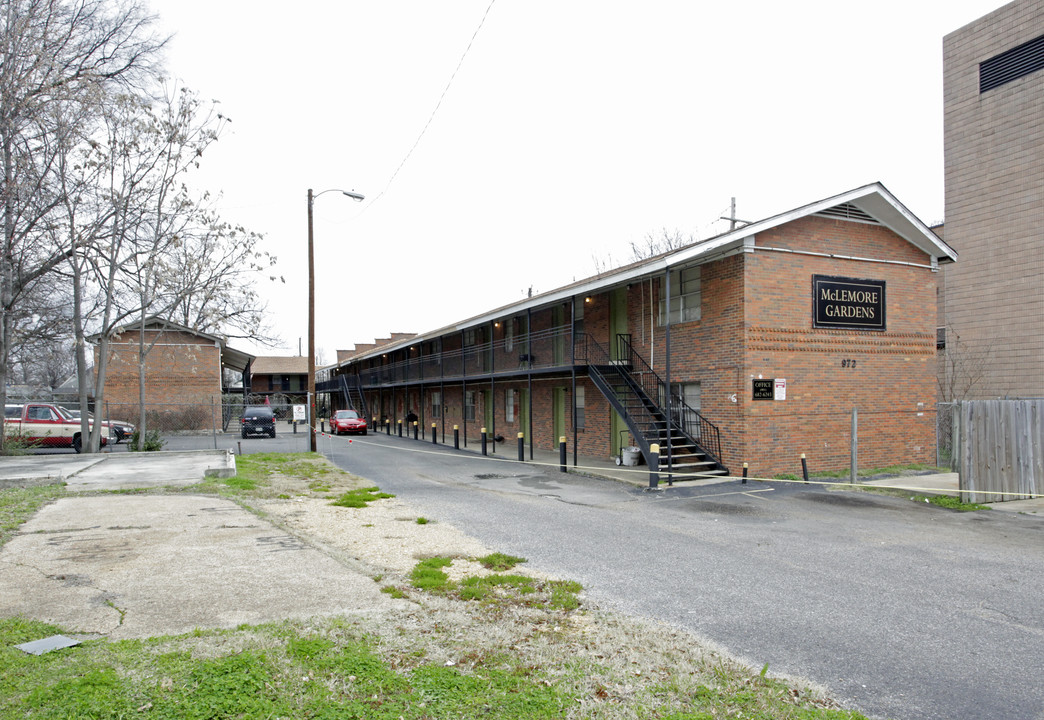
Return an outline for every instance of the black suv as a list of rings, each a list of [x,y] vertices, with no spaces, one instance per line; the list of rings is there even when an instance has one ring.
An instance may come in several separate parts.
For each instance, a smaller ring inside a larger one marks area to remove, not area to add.
[[[259,434],[266,435],[276,438],[275,418],[270,406],[248,406],[244,410],[241,422],[241,434],[243,439],[252,434]]]

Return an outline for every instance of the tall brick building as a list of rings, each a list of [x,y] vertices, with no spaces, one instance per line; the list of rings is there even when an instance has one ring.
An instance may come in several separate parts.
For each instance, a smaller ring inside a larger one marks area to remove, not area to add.
[[[816,469],[848,467],[852,409],[859,409],[859,456],[864,467],[935,460],[936,281],[939,265],[955,261],[956,254],[879,184],[872,184],[748,225],[712,239],[624,267],[341,361],[320,391],[329,392],[334,406],[351,404],[380,420],[399,421],[413,409],[427,435],[433,425],[445,440],[457,425],[464,437],[476,438],[480,427],[513,443],[519,431],[533,448],[553,449],[564,436],[574,456],[608,457],[633,444],[650,460],[650,446],[658,444],[676,472],[738,470],[745,461],[757,476],[794,470],[804,452]]]
[[[939,345],[945,344],[940,381],[943,400],[1010,396],[1044,397],[1044,0],[1016,0],[944,37],[945,241],[960,253],[962,262],[946,267]]]

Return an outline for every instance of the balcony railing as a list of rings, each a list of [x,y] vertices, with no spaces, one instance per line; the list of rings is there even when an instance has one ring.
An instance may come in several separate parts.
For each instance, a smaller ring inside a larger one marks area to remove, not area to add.
[[[510,375],[524,374],[530,371],[570,366],[572,362],[572,331],[570,326],[564,325],[538,331],[508,340],[503,339],[492,342],[486,342],[426,355],[410,353],[409,358],[362,370],[359,374],[362,385],[368,387],[474,376],[486,376],[495,374]]]

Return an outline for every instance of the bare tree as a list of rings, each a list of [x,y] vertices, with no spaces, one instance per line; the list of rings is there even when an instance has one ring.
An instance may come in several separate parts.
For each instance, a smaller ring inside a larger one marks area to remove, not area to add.
[[[631,241],[630,246],[632,253],[632,260],[636,262],[679,249],[695,243],[696,239],[692,234],[683,235],[680,230],[668,231],[667,228],[662,228],[660,234],[647,233],[642,241]]]
[[[220,334],[227,338],[235,337],[250,338],[263,344],[275,344],[278,340],[269,334],[266,315],[267,303],[262,299],[255,286],[256,278],[272,271],[276,258],[259,247],[262,238],[260,234],[222,221],[209,210],[199,214],[193,227],[184,231],[167,260],[164,273],[165,291],[173,300],[171,318],[179,324],[204,332]],[[269,273],[269,281],[283,280]]]
[[[974,346],[965,341],[952,326],[946,326],[945,331],[945,345],[942,358],[943,366],[938,375],[940,398],[945,402],[958,402],[973,396],[979,391],[987,373],[987,365],[992,346],[989,342],[983,346]]]
[[[95,402],[103,402],[109,355],[109,339],[131,318],[138,322],[139,414],[141,418],[139,441],[145,440],[146,359],[159,337],[146,341],[145,320],[151,316],[170,317],[184,297],[185,287],[197,288],[197,280],[183,282],[172,277],[185,242],[196,235],[199,224],[211,219],[192,197],[184,181],[186,174],[197,167],[205,150],[216,140],[228,119],[183,87],[152,101],[136,96],[123,96],[106,108],[107,143],[98,150],[108,177],[109,230],[95,260],[93,277],[101,296],[100,316],[97,320],[98,362],[95,371]],[[97,447],[96,438],[101,428],[94,428],[90,446]],[[186,272],[202,272],[200,265],[185,269]]]
[[[685,235],[679,230],[669,231],[663,227],[658,235],[649,231],[642,240],[634,240],[630,241],[631,258],[629,262],[637,262],[685,247],[698,241],[692,234]],[[602,274],[620,266],[614,259],[610,252],[604,256],[594,255],[592,259],[596,274]]]
[[[88,104],[114,86],[133,86],[149,74],[164,42],[152,33],[153,18],[134,0],[118,4],[101,0],[0,0],[0,161],[3,226],[0,250],[0,400],[4,400],[14,320],[29,288],[68,259],[75,250],[73,242],[55,245],[48,225],[61,201],[54,178],[57,155],[62,146],[49,122],[55,115],[55,106],[73,107]]]

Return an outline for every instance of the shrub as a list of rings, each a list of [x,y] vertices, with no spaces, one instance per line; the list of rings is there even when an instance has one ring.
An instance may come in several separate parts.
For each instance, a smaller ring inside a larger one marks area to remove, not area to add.
[[[129,451],[161,451],[165,443],[157,430],[148,430],[145,434],[144,440],[139,449],[140,429],[135,429],[132,435],[128,448]]]

